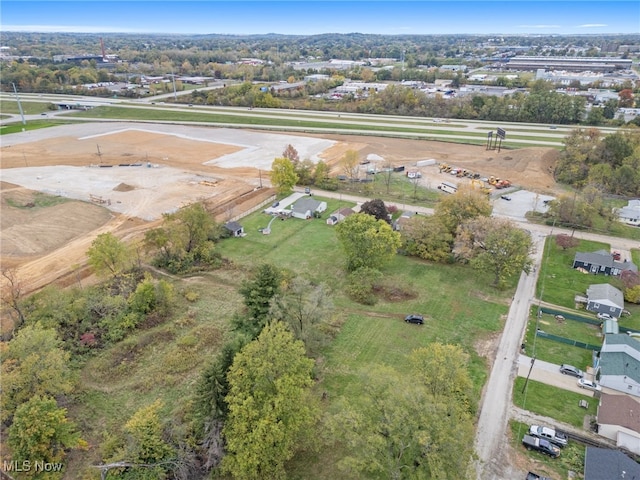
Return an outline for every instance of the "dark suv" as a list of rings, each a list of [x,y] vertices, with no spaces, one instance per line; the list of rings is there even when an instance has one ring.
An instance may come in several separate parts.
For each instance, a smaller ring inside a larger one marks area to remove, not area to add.
[[[420,325],[424,324],[424,319],[422,315],[415,314],[411,314],[405,317],[405,322],[410,323],[416,324],[420,324]]]

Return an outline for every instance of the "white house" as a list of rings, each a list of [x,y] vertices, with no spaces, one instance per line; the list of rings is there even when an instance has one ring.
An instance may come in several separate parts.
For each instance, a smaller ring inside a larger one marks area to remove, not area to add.
[[[619,209],[615,209],[614,213],[617,213],[619,221],[626,224],[633,226],[640,226],[640,199],[635,199],[629,201],[627,206],[623,207]]]
[[[321,213],[325,211],[327,207],[327,203],[323,201],[318,201],[308,195],[299,199],[291,206],[291,216],[302,219],[309,219],[314,217],[314,213]]]
[[[606,334],[599,356],[596,361],[595,370],[595,375],[601,385],[608,388],[635,396],[640,398],[640,341],[628,335],[622,334]]]
[[[597,413],[598,434],[615,441],[617,446],[630,451],[636,454],[640,454],[640,401],[631,396],[627,395],[609,394],[603,393],[600,398]]]

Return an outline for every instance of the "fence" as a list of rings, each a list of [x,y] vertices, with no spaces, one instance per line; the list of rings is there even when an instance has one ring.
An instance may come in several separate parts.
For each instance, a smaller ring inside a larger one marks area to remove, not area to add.
[[[602,346],[600,345],[593,345],[578,341],[555,335],[547,333],[543,331],[538,329],[536,333],[536,336],[549,339],[557,342],[566,344],[589,350],[596,351],[601,350]]]

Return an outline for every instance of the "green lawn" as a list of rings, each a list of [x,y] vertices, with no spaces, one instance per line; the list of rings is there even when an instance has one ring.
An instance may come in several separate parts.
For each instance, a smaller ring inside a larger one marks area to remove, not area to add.
[[[34,102],[21,100],[20,104],[25,115],[36,115],[45,112],[50,112],[49,106],[52,104],[48,102]],[[17,102],[15,99],[9,100],[3,98],[0,102],[0,111],[4,114],[19,114],[20,110]]]
[[[552,315],[543,314],[540,319],[536,318],[537,309],[534,305],[528,322],[524,341],[526,345],[525,351],[528,356],[534,356],[541,360],[557,364],[568,363],[583,369],[592,364],[592,351],[587,349],[555,341],[548,338],[534,336],[537,327],[548,333],[594,345],[600,345],[602,341],[599,327],[568,319],[558,322]]]
[[[70,122],[62,121],[40,120],[36,120],[34,121],[28,121],[25,126],[20,122],[13,123],[5,125],[0,125],[0,135],[10,134],[25,131],[33,130],[66,124]]]
[[[582,429],[587,415],[594,416],[597,410],[598,400],[590,394],[584,395],[561,389],[531,380],[527,384],[526,388],[523,394],[526,379],[518,376],[514,385],[513,402],[516,406],[540,415],[563,420],[562,422]],[[589,405],[587,409],[579,406],[579,400],[587,400]]]
[[[398,295],[393,298],[383,298],[374,306],[365,306],[354,303],[343,294],[345,275],[343,270],[344,256],[336,239],[333,227],[326,225],[325,219],[302,220],[296,219],[276,220],[271,224],[271,235],[262,235],[257,229],[266,226],[271,217],[257,211],[240,221],[247,233],[247,237],[227,239],[220,244],[219,252],[243,269],[261,261],[270,262],[329,285],[333,292],[336,309],[334,323],[341,326],[336,338],[326,349],[317,369],[319,381],[316,387],[318,393],[327,392],[330,400],[324,407],[330,411],[341,398],[357,403],[362,391],[363,374],[377,364],[389,365],[401,375],[408,375],[408,356],[412,350],[436,341],[461,345],[471,358],[470,369],[478,399],[488,372],[485,360],[477,355],[475,347],[502,329],[515,281],[503,292],[489,287],[490,279],[481,273],[459,265],[437,265],[398,255],[383,272],[385,285],[396,287]],[[334,449],[326,449],[318,453],[304,453],[292,466],[292,478],[339,478],[342,474],[334,467],[341,451]],[[422,313],[425,317],[425,325],[419,326],[405,323],[402,318],[409,313]],[[338,200],[328,200],[328,213],[338,206]]]

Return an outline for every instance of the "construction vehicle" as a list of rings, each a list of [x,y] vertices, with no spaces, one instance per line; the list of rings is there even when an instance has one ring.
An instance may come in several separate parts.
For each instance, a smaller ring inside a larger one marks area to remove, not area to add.
[[[494,177],[496,176],[490,176],[488,180],[488,183],[491,185],[496,185],[496,183],[501,179]]]
[[[474,179],[472,179],[470,183],[471,186],[476,189],[488,195],[491,193],[491,188],[486,187],[484,183],[480,180]]]
[[[494,185],[496,189],[500,189],[507,188],[511,186],[511,182],[508,180],[500,180],[498,179]]]
[[[445,163],[440,163],[439,168],[439,173],[442,173],[444,171],[446,172],[448,167],[450,169],[449,165]]]

